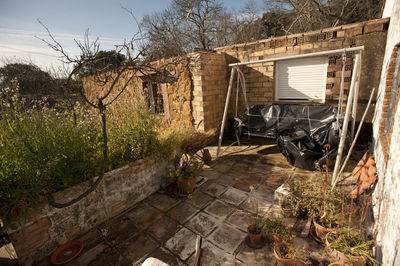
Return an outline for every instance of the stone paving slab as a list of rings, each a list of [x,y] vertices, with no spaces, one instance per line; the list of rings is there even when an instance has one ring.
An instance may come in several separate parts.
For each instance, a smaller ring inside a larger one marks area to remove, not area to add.
[[[196,191],[184,202],[186,202],[195,206],[200,209],[203,208],[208,205],[208,204],[214,200],[214,198],[208,195],[203,193],[200,191]]]
[[[203,176],[208,178],[209,179],[218,179],[221,175],[221,173],[211,168],[205,168],[207,169],[203,169],[200,173],[200,176]]]
[[[217,200],[216,200],[210,204],[204,211],[212,215],[217,218],[222,220],[226,218],[234,209],[221,201]]]
[[[166,216],[163,216],[152,224],[147,230],[149,234],[155,238],[155,239],[161,243],[168,239],[169,238],[178,231],[181,227],[179,224],[172,219]]]
[[[142,202],[126,213],[127,216],[133,221],[141,228],[146,228],[152,223],[163,215],[160,211],[155,208],[148,205]]]
[[[155,193],[147,198],[145,201],[150,205],[164,212],[168,211],[170,209],[178,203],[179,201],[173,198],[166,194],[161,194]]]
[[[196,234],[193,233],[193,232],[186,228],[183,228],[180,230],[171,238],[165,243],[165,247],[171,251],[176,255],[183,261],[187,259],[192,255],[195,250]]]
[[[250,198],[246,200],[240,205],[240,208],[247,212],[253,213],[253,214],[257,212],[257,210],[263,214],[264,215],[265,215],[269,212],[273,205],[273,202],[266,200],[257,198],[253,199],[254,198]],[[256,203],[253,203],[254,199]],[[258,205],[258,209],[257,207]]]
[[[129,239],[128,242],[124,243],[123,247],[120,248],[120,250],[125,257],[134,263],[143,259],[152,252],[160,246],[157,242],[144,232],[143,232],[134,237]]]
[[[238,178],[228,174],[221,174],[219,177],[213,180],[216,183],[226,186],[232,186],[237,182]]]
[[[254,194],[257,198],[268,201],[273,202],[275,198],[275,190],[269,186],[264,184],[261,184],[256,190],[255,188]]]
[[[187,227],[192,230],[196,233],[204,237],[206,236],[213,230],[217,227],[220,222],[215,218],[210,215],[203,212],[200,212],[184,225]]]
[[[245,238],[247,234],[239,230],[232,226],[230,226],[226,224],[221,224],[207,239],[224,250],[231,254],[233,254],[238,247],[244,239]]]
[[[199,261],[199,265],[205,266],[212,265],[235,265],[236,260],[234,256],[235,255],[230,254],[223,250],[206,240],[202,240],[201,251],[201,256]],[[187,262],[188,265],[194,265],[195,254],[193,254]]]
[[[227,203],[237,206],[238,206],[248,198],[248,194],[240,190],[230,187],[220,196],[220,199]]]
[[[169,251],[167,249],[160,247],[162,248],[159,248],[149,255],[149,257],[152,257],[158,259],[171,266],[181,266],[185,265],[184,263],[175,256]]]
[[[186,222],[189,219],[196,213],[200,210],[196,207],[184,201],[177,205],[167,212],[167,215],[176,221],[182,224]]]
[[[235,210],[225,221],[233,225],[239,229],[239,230],[247,232],[246,231],[250,220],[251,214],[242,210]]]
[[[267,243],[263,248],[259,249],[253,249],[249,247],[243,242],[238,249],[238,254],[237,252],[236,258],[242,262],[246,265],[263,266],[272,266],[276,264],[275,259],[273,253],[272,243]]]
[[[227,188],[224,186],[214,182],[210,181],[209,181],[201,187],[201,191],[213,197],[218,197],[223,193],[224,193]]]
[[[114,250],[108,249],[103,253],[96,257],[95,261],[91,261],[89,265],[94,266],[117,265],[120,266],[128,266],[132,265],[132,261],[127,258],[123,255],[118,253]],[[84,265],[86,264],[81,264]]]
[[[140,232],[140,230],[136,223],[127,217],[128,216],[122,215],[124,216],[121,216],[109,223],[105,223],[103,227],[103,229],[107,238],[113,240],[117,242],[121,242],[126,240]]]

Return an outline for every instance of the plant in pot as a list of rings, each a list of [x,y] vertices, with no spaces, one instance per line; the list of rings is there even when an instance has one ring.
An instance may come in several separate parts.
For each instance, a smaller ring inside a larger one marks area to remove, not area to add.
[[[376,265],[377,261],[372,257],[371,252],[371,248],[373,244],[373,240],[366,241],[361,235],[350,229],[346,228],[341,228],[340,230],[336,231],[329,232],[325,237],[325,242],[327,247],[330,251],[331,256],[337,261],[345,264],[356,265],[366,265],[367,261],[372,265]]]
[[[285,202],[291,207],[293,216],[300,217],[305,215],[313,219],[315,231],[317,238],[317,240],[321,242],[326,234],[332,228],[334,228],[343,223],[345,210],[344,209],[347,204],[343,204],[348,201],[348,198],[343,195],[340,191],[331,189],[320,176],[318,176],[305,180],[294,180],[289,183],[291,192],[285,199]]]
[[[202,167],[202,163],[195,158],[194,158],[193,154],[184,153],[180,158],[179,162],[177,162],[175,170],[169,172],[170,181],[177,183],[178,193],[186,195],[192,193],[195,189],[197,178],[199,174]]]
[[[272,236],[274,243],[274,255],[279,265],[291,265],[295,263],[296,251],[293,246],[291,241],[295,236],[290,233],[289,229],[285,226],[278,220],[272,220],[267,217],[264,221],[264,225],[263,229],[266,234]]]
[[[281,221],[277,220],[272,220],[268,218],[265,218],[263,225],[264,223],[263,231],[264,231],[266,235],[272,236],[274,243],[288,241],[292,240],[295,236],[291,234],[288,228],[281,223]]]
[[[262,240],[264,223],[263,225],[263,218],[260,212],[259,206],[258,205],[258,201],[254,194],[254,187],[250,185],[250,195],[248,201],[249,205],[249,209],[252,214],[250,215],[247,229],[248,235],[247,241],[246,241],[248,245],[249,246],[253,248],[261,248],[265,243],[264,244]]]
[[[294,265],[296,261],[296,251],[292,244],[290,240],[286,240],[288,241],[284,241],[274,242],[274,255],[278,265]]]

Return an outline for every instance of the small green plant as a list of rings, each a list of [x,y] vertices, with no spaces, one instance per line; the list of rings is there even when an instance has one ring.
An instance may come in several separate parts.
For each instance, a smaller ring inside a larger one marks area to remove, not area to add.
[[[267,217],[264,221],[263,225],[263,229],[266,234],[270,235],[274,235],[279,237],[283,239],[284,240],[290,241],[291,240],[296,236],[294,235],[292,235],[287,227],[282,224],[281,221],[277,220],[272,220],[268,218]]]
[[[175,170],[171,170],[169,173],[170,181],[173,182],[185,180],[194,178],[198,176],[202,167],[202,163],[198,160],[191,154],[184,153],[180,158],[181,159],[177,162],[175,166]]]

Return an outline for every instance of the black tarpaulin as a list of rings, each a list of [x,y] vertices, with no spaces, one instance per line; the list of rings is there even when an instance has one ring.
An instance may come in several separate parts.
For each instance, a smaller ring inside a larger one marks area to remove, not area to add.
[[[241,116],[235,118],[235,128],[237,136],[246,135],[277,139],[280,150],[287,159],[290,164],[303,169],[315,170],[316,163],[321,164],[325,164],[324,149],[324,145],[329,144],[329,158],[333,159],[336,155],[340,137],[337,122],[337,108],[330,106],[281,105],[256,105],[251,107]]]

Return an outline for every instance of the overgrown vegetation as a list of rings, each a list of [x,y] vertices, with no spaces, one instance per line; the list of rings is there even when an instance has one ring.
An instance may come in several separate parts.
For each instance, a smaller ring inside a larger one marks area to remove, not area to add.
[[[290,207],[293,216],[300,217],[298,216],[305,215],[316,219],[323,216],[320,222],[324,225],[330,228],[338,225],[342,223],[344,218],[344,213],[347,213],[348,203],[348,197],[344,195],[338,190],[331,190],[329,184],[326,188],[325,202],[324,203],[325,214],[321,213],[321,207],[323,200],[323,195],[324,181],[322,176],[318,176],[306,180],[298,179],[292,180],[289,184],[291,192],[285,199],[285,204]]]
[[[39,104],[40,108],[22,108],[23,103],[19,99],[17,91],[8,89],[2,91],[2,100],[0,116],[0,203],[0,218],[6,221],[10,218],[28,214],[44,199],[43,195],[64,189],[82,182],[98,175],[102,160],[102,143],[101,124],[96,114],[92,115],[88,112],[86,106],[75,106],[75,116],[69,111],[61,112],[43,105]],[[107,171],[148,156],[168,154],[183,140],[183,136],[171,131],[162,134],[161,122],[159,118],[149,112],[143,104],[138,101],[135,110],[132,106],[118,111],[118,115],[109,114],[109,122],[108,133],[110,137],[109,144],[109,157]]]
[[[343,228],[338,231],[330,233],[326,236],[329,247],[343,253],[344,255],[348,256],[349,260],[352,261],[352,256],[361,256],[367,258],[369,262],[373,265],[377,264],[376,260],[372,257],[371,252],[371,248],[373,244],[373,240],[365,241],[362,236],[361,236],[353,230],[350,230],[346,228]]]

